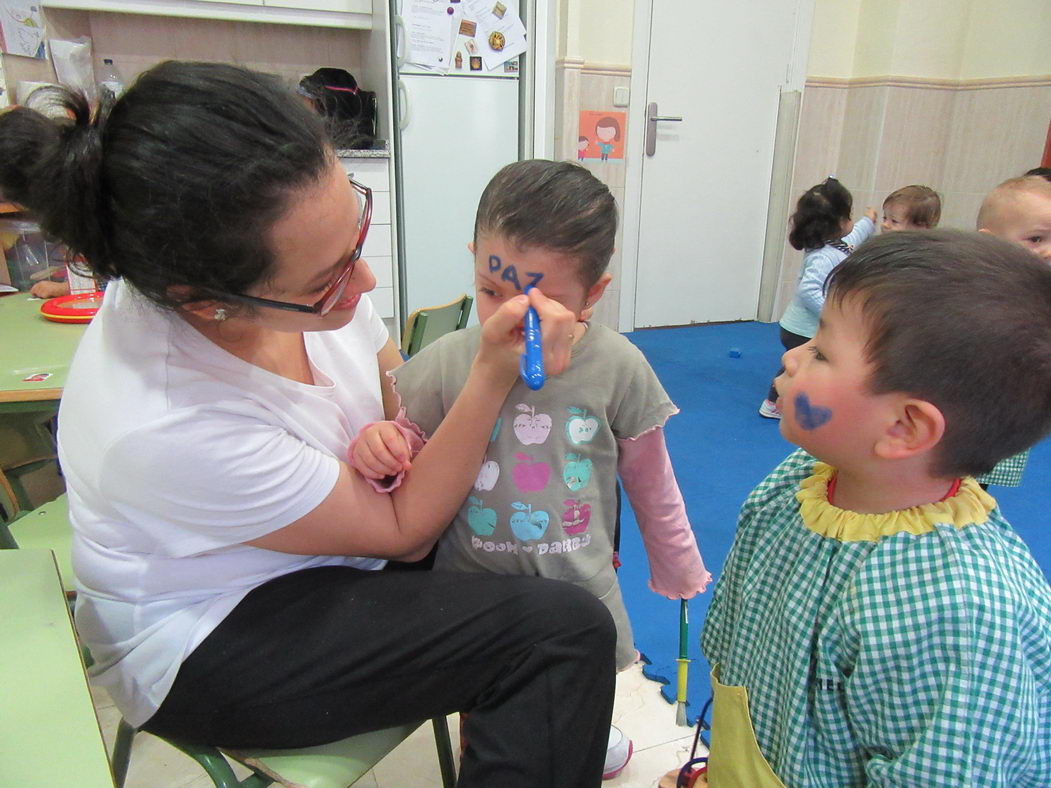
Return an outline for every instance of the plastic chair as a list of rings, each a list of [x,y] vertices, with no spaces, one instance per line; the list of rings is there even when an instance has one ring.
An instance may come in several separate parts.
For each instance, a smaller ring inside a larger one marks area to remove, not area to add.
[[[63,494],[54,500],[27,512],[21,509],[16,495],[6,475],[0,470],[0,507],[6,513],[0,525],[0,549],[25,548],[41,548],[50,550],[54,553],[65,592],[70,598],[75,592],[71,560],[72,531],[68,519],[67,495]]]
[[[464,328],[470,315],[474,297],[464,294],[448,304],[437,306],[420,308],[412,312],[406,322],[402,337],[402,351],[406,357],[410,357],[446,333]]]
[[[308,788],[345,788],[353,784],[422,724],[416,723],[368,733],[320,746],[288,750],[228,751],[213,746],[163,739],[198,762],[218,788],[259,788],[278,782],[284,785]],[[65,494],[29,512],[21,511],[6,476],[0,470],[0,508],[5,513],[0,522],[0,549],[45,548],[54,553],[67,598],[75,594],[71,562],[72,530],[68,520],[68,502]],[[432,720],[443,787],[454,788],[456,779],[451,740],[443,717]],[[132,741],[138,731],[122,719],[118,727],[112,758],[113,769],[118,786],[123,786],[130,759]],[[238,780],[228,759],[236,760],[254,773],[244,780]],[[91,654],[84,650],[85,665],[92,665]]]
[[[34,507],[20,478],[35,471],[57,459],[57,449],[53,431],[54,409],[45,411],[0,414],[0,470],[6,474],[9,487],[13,490],[20,509],[28,510]]]
[[[358,735],[320,746],[286,750],[252,750],[238,751],[163,739],[195,760],[206,772],[217,788],[260,788],[276,783],[297,788],[345,788],[354,784],[399,744],[419,727],[420,722]],[[456,779],[450,736],[444,717],[432,719],[443,788],[454,788]],[[123,786],[127,773],[132,741],[137,731],[122,718],[118,728],[112,760],[116,786]],[[238,779],[231,766],[232,759],[253,771],[244,781]]]

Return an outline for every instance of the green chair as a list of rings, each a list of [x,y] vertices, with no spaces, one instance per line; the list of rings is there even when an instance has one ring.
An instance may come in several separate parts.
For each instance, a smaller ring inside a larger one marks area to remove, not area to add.
[[[72,531],[68,519],[67,495],[63,494],[54,500],[27,512],[20,509],[18,499],[6,475],[0,470],[0,507],[6,513],[0,525],[0,549],[23,548],[39,548],[51,550],[55,556],[64,589],[68,597],[72,596],[75,591],[71,560]]]
[[[355,783],[393,749],[419,727],[417,723],[377,731],[314,747],[285,750],[231,751],[205,745],[163,739],[198,762],[218,788],[259,788],[276,783],[307,788],[345,788]],[[0,549],[43,548],[53,551],[67,597],[73,597],[74,588],[70,554],[72,538],[66,494],[29,512],[23,512],[5,474],[0,470]],[[445,717],[432,720],[443,787],[453,788],[456,780],[453,754]],[[130,760],[132,740],[138,731],[122,719],[118,727],[112,758],[113,771],[118,786],[123,786]],[[238,780],[229,760],[237,761],[253,771],[244,781]],[[84,649],[84,664],[91,666],[91,655]]]
[[[22,477],[43,467],[57,459],[57,449],[53,429],[54,409],[22,413],[0,413],[0,470],[6,474],[9,486],[13,490],[20,508],[26,510],[33,509],[33,504],[22,482]]]
[[[195,760],[206,772],[217,788],[260,788],[276,783],[297,788],[345,788],[354,784],[399,744],[419,727],[419,722],[367,733],[319,746],[286,750],[231,750],[165,739],[170,744]],[[432,719],[443,788],[455,788],[456,776],[450,737],[444,717]],[[132,741],[137,731],[122,719],[117,732],[112,761],[117,786],[123,786],[129,762]],[[231,765],[232,760],[250,769],[252,773],[242,781],[238,779]]]
[[[474,297],[465,294],[445,305],[420,308],[412,312],[406,322],[402,337],[402,351],[406,357],[410,357],[446,333],[464,328],[470,315]]]

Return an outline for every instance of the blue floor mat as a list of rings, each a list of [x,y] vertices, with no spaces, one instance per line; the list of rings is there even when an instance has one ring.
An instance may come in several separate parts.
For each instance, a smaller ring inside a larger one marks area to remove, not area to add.
[[[626,336],[643,351],[680,412],[667,423],[666,437],[676,473],[707,569],[717,578],[732,541],[738,510],[745,497],[794,447],[780,436],[777,422],[759,417],[757,412],[782,355],[777,324],[748,322],[634,331]],[[644,675],[667,684],[660,689],[668,702],[674,702],[678,649],[679,603],[660,597],[647,589],[648,565],[635,519],[625,499],[622,528],[620,579],[638,647],[647,662]],[[1029,545],[1046,576],[1051,574],[1051,539],[1039,500],[1046,479],[1051,478],[1051,440],[1045,440],[1032,451],[1024,482],[1020,488],[992,487],[1006,516]],[[712,585],[706,593],[690,601],[688,712],[692,720],[710,694],[709,667],[700,652],[700,632],[712,592]]]

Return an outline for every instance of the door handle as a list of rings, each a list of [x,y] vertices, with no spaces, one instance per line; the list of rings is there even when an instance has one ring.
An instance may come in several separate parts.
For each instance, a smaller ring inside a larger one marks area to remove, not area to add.
[[[645,140],[645,151],[647,156],[652,156],[655,154],[656,144],[657,122],[679,122],[683,121],[683,117],[679,116],[664,116],[658,115],[658,106],[656,102],[650,102],[647,106],[647,110]]]

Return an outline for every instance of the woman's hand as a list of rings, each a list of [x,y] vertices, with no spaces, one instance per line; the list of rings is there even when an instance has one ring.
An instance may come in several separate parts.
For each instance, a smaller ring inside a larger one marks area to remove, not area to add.
[[[526,295],[521,295],[507,301],[484,323],[482,331],[482,343],[475,362],[488,368],[494,376],[512,381],[519,371],[519,358],[524,351],[523,325],[527,309],[531,306],[535,308],[540,318],[545,373],[549,376],[557,375],[568,369],[577,319],[575,314],[558,302],[548,298],[535,287]]]

